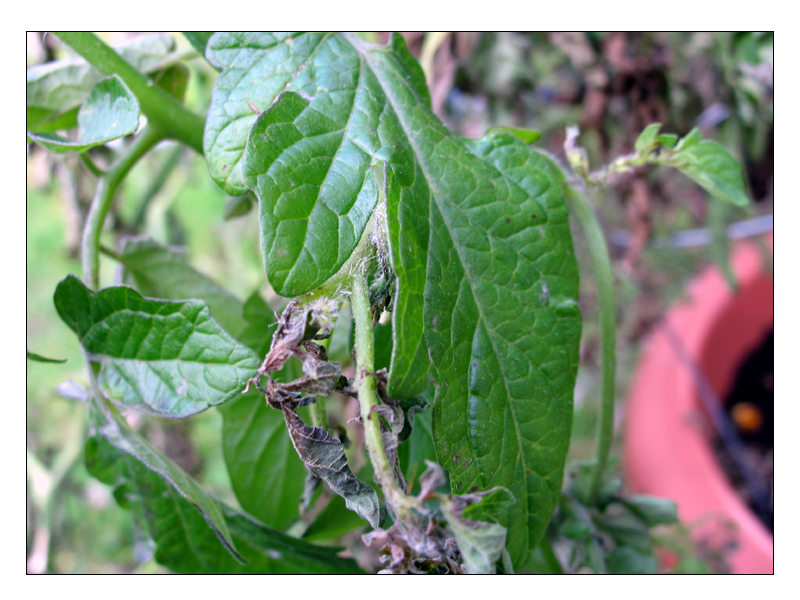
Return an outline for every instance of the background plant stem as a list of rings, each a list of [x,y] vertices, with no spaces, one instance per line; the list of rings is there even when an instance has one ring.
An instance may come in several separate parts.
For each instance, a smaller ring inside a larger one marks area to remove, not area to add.
[[[570,186],[565,186],[567,199],[572,213],[584,234],[594,270],[597,288],[599,311],[602,377],[601,416],[596,457],[597,461],[591,484],[591,500],[596,499],[608,461],[609,454],[614,434],[614,418],[616,355],[615,306],[612,269],[606,241],[601,227],[590,205],[582,194]]]
[[[99,246],[103,225],[119,185],[139,159],[164,138],[162,133],[152,127],[146,126],[125,152],[98,181],[98,186],[87,217],[82,240],[82,259],[83,275],[85,284],[92,289],[97,289],[99,282]]]
[[[203,155],[203,143],[204,119],[183,107],[179,102],[128,63],[109,46],[91,32],[54,32],[59,38],[104,75],[117,74],[125,83],[137,98],[141,109],[150,123],[163,131],[166,137],[179,140]]]

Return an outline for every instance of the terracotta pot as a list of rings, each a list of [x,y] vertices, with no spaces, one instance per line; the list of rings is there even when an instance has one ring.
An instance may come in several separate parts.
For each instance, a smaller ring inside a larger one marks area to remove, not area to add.
[[[624,461],[628,484],[633,491],[674,499],[678,506],[680,520],[690,525],[704,522],[706,526],[694,531],[696,538],[723,534],[722,527],[727,522],[735,523],[738,548],[726,557],[734,573],[773,573],[773,536],[737,495],[718,463],[709,441],[709,421],[701,403],[695,376],[677,354],[674,343],[660,323],[647,341],[630,389],[626,410],[624,437]],[[741,287],[737,295],[731,293],[721,273],[716,269],[705,270],[688,289],[688,301],[679,303],[667,313],[665,322],[694,362],[701,368],[718,399],[725,398],[731,389],[736,372],[742,360],[761,343],[773,324],[773,281],[763,270],[762,255],[753,243],[741,243],[731,258]],[[771,234],[766,242],[772,247]]]

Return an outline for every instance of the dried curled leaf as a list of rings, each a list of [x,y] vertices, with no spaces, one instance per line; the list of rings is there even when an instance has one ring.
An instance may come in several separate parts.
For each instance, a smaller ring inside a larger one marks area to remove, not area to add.
[[[349,468],[342,443],[323,429],[306,425],[289,401],[283,404],[284,416],[294,447],[312,475],[325,481],[334,492],[344,498],[347,507],[369,522],[374,529],[380,527],[380,507],[377,494],[373,488],[357,478]]]

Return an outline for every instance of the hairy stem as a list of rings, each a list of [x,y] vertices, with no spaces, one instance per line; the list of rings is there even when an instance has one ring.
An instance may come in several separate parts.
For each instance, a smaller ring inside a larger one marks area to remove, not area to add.
[[[406,520],[412,515],[409,500],[396,480],[388,457],[383,445],[379,415],[372,410],[378,405],[376,378],[371,374],[374,370],[374,344],[372,320],[366,276],[363,272],[356,272],[352,278],[351,308],[355,326],[356,384],[362,420],[365,432],[365,443],[373,467],[376,480],[381,487],[387,503],[394,513],[398,520]]]
[[[99,249],[101,232],[107,215],[119,185],[139,159],[164,138],[163,134],[148,125],[120,158],[99,180],[97,189],[89,211],[83,233],[82,248],[82,262],[84,282],[92,289],[97,289],[99,282]]]
[[[58,37],[104,75],[116,74],[121,78],[138,100],[142,111],[150,123],[163,131],[166,137],[178,140],[191,147],[199,153],[203,155],[203,141],[204,121],[202,117],[186,109],[175,99],[128,63],[109,46],[91,32],[55,32]]]
[[[591,499],[596,499],[607,464],[614,433],[614,414],[616,357],[615,305],[612,270],[606,241],[601,227],[591,207],[584,196],[567,185],[566,194],[572,212],[584,234],[595,274],[598,295],[602,370],[602,386],[601,417],[597,450],[597,461],[591,484]]]

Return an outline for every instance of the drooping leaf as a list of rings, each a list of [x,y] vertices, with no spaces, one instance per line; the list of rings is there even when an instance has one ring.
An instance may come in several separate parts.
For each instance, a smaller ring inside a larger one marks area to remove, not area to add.
[[[692,130],[679,144],[674,150],[673,165],[715,197],[732,203],[738,206],[746,206],[748,202],[741,168],[737,161],[719,144],[711,140],[700,140],[700,133],[696,130]]]
[[[28,133],[28,138],[37,142],[56,153],[81,152],[135,132],[139,126],[139,105],[137,99],[117,74],[112,76],[99,80],[80,109],[77,118],[79,131],[77,141],[70,141],[54,133]]]
[[[158,562],[177,573],[196,574],[342,574],[354,574],[362,572],[353,560],[338,557],[336,548],[322,548],[277,532],[224,505],[221,509],[225,523],[238,548],[249,564],[244,565],[234,560],[224,549],[199,512],[182,496],[163,479],[136,460],[110,446],[102,436],[95,436],[87,446],[87,463],[92,473],[107,483],[118,486],[114,494],[121,505],[137,514],[157,546],[155,556]]]
[[[224,456],[234,492],[242,508],[265,524],[283,531],[300,518],[298,506],[303,491],[307,470],[294,449],[281,412],[268,406],[262,394],[253,391],[219,408],[224,418],[222,435]]]
[[[26,349],[26,355],[27,359],[35,362],[46,363],[65,363],[67,359],[55,359],[49,358],[33,353]]]
[[[35,132],[70,128],[69,123],[63,123],[53,128],[51,121],[61,115],[74,111],[84,102],[90,92],[102,75],[81,58],[73,58],[34,66],[27,69],[26,95],[27,99],[27,130]],[[114,48],[126,61],[139,71],[146,74],[152,73],[166,66],[165,59],[174,48],[174,40],[168,33],[146,34],[130,43]]]
[[[196,300],[182,302],[145,299],[133,289],[121,286],[93,292],[72,275],[58,284],[54,299],[59,316],[76,334],[92,360],[101,363],[98,382],[104,395],[114,402],[161,416],[184,417],[225,402],[241,392],[249,378],[253,377],[260,363],[258,355],[228,335],[212,317],[206,303]]]
[[[560,175],[554,164],[511,135],[495,134],[474,142],[453,137],[432,113],[423,73],[398,35],[385,47],[374,46],[347,35],[308,34],[290,35],[216,34],[209,43],[209,57],[222,67],[204,139],[210,168],[218,182],[229,189],[252,187],[259,197],[263,251],[268,279],[279,294],[294,295],[313,289],[338,271],[357,243],[378,197],[373,165],[385,162],[391,265],[397,277],[393,314],[393,350],[388,392],[394,398],[412,397],[429,385],[429,369],[438,386],[433,425],[439,459],[451,474],[451,484],[482,490],[507,486],[519,501],[510,512],[508,544],[513,560],[523,565],[548,522],[559,493],[568,441],[580,326],[577,303],[578,281]]]
[[[127,458],[128,468],[142,468],[141,473],[152,473],[148,480],[165,488],[171,487],[177,497],[185,500],[184,510],[198,517],[206,530],[219,540],[210,546],[221,549],[220,542],[238,560],[242,560],[232,540],[219,503],[202,489],[200,485],[172,461],[156,450],[145,440],[133,431],[123,419],[105,408],[94,397],[89,405],[94,437],[88,441],[86,453],[87,468],[101,481],[111,484],[122,475],[122,469],[112,457],[116,457],[121,464]],[[167,509],[162,514],[165,519],[170,518],[172,511]]]
[[[326,482],[333,492],[343,497],[348,508],[369,522],[374,530],[380,526],[380,507],[377,494],[373,488],[356,477],[349,468],[342,443],[322,428],[307,426],[292,407],[285,406],[283,412],[292,442],[298,454],[312,474]]]
[[[187,261],[184,252],[176,248],[166,247],[148,238],[127,240],[118,256],[124,268],[123,275],[123,282],[134,287],[145,296],[155,298],[173,300],[200,299],[207,303],[214,319],[230,333],[236,334],[243,330],[247,323],[243,315],[243,306],[241,301],[208,277],[195,270]]]

